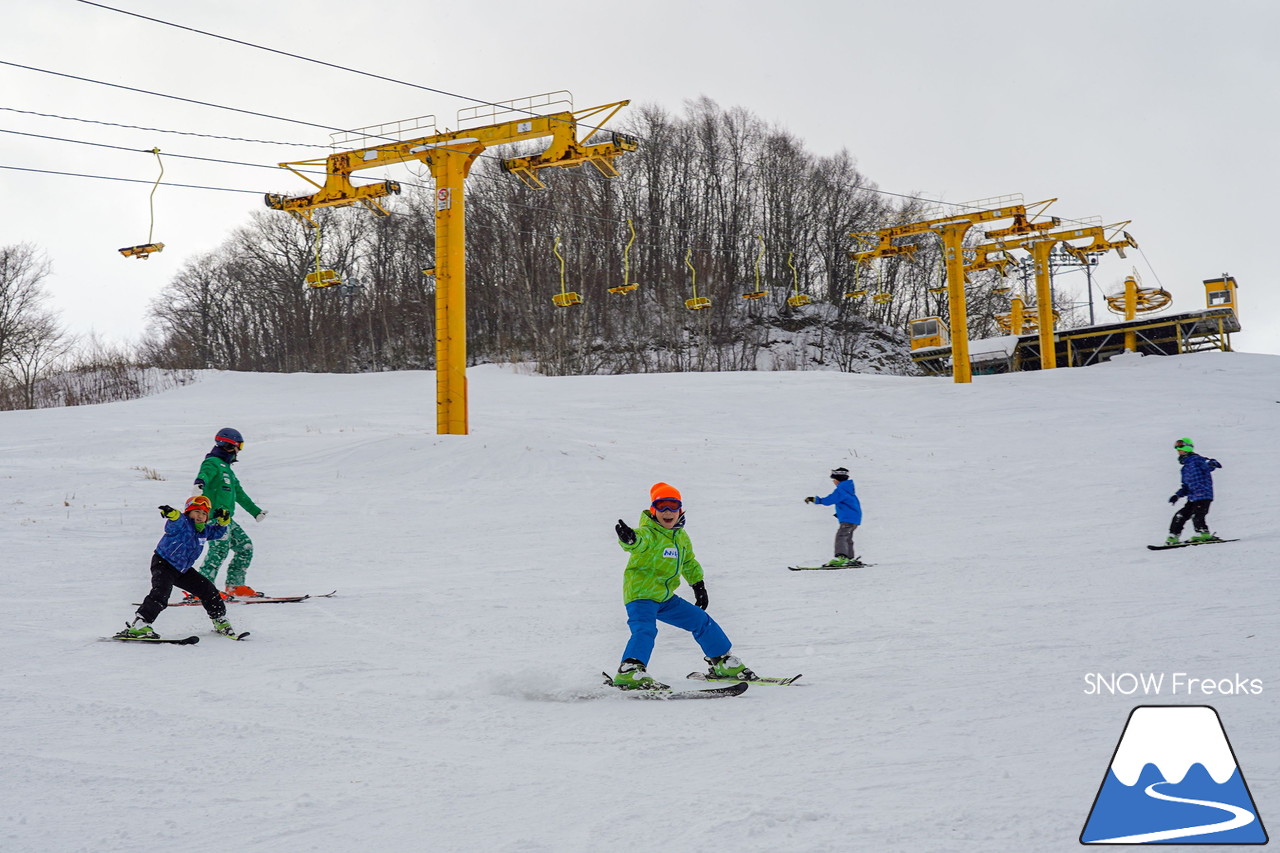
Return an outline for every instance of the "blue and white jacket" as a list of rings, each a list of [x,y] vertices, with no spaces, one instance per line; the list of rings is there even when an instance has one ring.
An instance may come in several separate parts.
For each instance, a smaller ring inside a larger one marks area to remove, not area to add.
[[[227,527],[212,521],[205,523],[202,530],[198,530],[194,522],[185,514],[174,520],[166,520],[165,533],[157,545],[155,551],[175,568],[181,571],[188,571],[203,551],[203,540],[213,540],[221,538],[226,534]]]
[[[836,519],[842,523],[862,524],[862,512],[852,479],[839,482],[832,493],[824,497],[815,497],[815,503],[823,505],[834,505]]]
[[[1187,497],[1189,501],[1214,499],[1212,476],[1211,471],[1222,467],[1216,459],[1206,458],[1194,453],[1190,453],[1180,457],[1182,485],[1176,494],[1177,497]]]

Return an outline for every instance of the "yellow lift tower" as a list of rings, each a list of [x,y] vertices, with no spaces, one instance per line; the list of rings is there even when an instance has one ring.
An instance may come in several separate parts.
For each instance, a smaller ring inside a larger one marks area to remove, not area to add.
[[[1105,297],[1105,301],[1109,310],[1122,316],[1127,321],[1133,321],[1138,314],[1154,312],[1169,306],[1172,302],[1172,295],[1162,288],[1153,288],[1141,287],[1136,271],[1133,275],[1127,276],[1125,280],[1123,290],[1118,293]],[[1130,328],[1125,330],[1125,349],[1129,352],[1137,352],[1137,333],[1135,329]]]
[[[971,370],[967,323],[967,305],[964,288],[965,278],[963,252],[963,243],[966,232],[976,224],[1011,219],[1013,224],[1001,232],[1011,236],[1038,232],[1057,224],[1057,219],[1034,224],[1030,219],[1044,210],[1053,200],[1032,204],[1036,211],[1030,214],[1020,198],[1011,196],[970,204],[972,211],[939,218],[933,218],[870,232],[851,234],[858,246],[866,248],[848,254],[857,264],[870,259],[913,254],[918,248],[914,245],[896,245],[894,240],[929,233],[937,234],[942,244],[946,273],[951,337],[953,378],[956,383],[971,382]]]
[[[1020,249],[1028,251],[1032,258],[1036,281],[1036,321],[1042,370],[1056,368],[1056,349],[1054,341],[1054,321],[1049,264],[1050,254],[1055,243],[1062,242],[1066,251],[1081,260],[1114,249],[1123,258],[1125,248],[1137,248],[1137,242],[1123,229],[1129,222],[1125,221],[1111,225],[1086,226],[1055,231],[1014,234],[1007,229],[984,233],[992,242],[975,247],[976,260],[965,268],[967,272],[1004,263],[1009,251]],[[1091,243],[1077,248],[1065,241],[1091,238]],[[1123,236],[1119,239],[1106,235],[1109,230],[1113,236],[1118,231]],[[998,256],[999,260],[988,260],[993,254]]]
[[[482,117],[477,110],[465,110],[460,122],[518,112],[518,118],[332,154],[327,157],[280,164],[319,189],[310,195],[295,197],[267,193],[265,200],[267,208],[284,211],[313,226],[311,211],[322,207],[361,204],[379,216],[388,213],[377,200],[400,192],[399,184],[389,180],[355,187],[351,181],[354,171],[419,161],[428,165],[436,186],[436,226],[435,249],[436,306],[437,434],[467,434],[465,225],[464,182],[473,164],[489,147],[550,137],[547,147],[539,154],[502,160],[502,168],[536,190],[546,187],[538,177],[539,170],[550,167],[575,167],[589,162],[607,177],[618,177],[613,158],[639,148],[636,139],[614,132],[607,141],[587,143],[629,100],[576,111],[563,111],[540,115],[530,112],[533,102],[569,93],[552,93],[490,106],[492,112]],[[327,175],[323,184],[317,183],[297,168],[323,166]]]

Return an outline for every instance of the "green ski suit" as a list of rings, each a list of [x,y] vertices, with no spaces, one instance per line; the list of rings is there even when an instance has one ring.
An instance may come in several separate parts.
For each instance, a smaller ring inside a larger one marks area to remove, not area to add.
[[[225,587],[245,585],[246,572],[253,555],[253,543],[244,528],[233,519],[237,504],[256,517],[261,514],[261,510],[244,491],[231,467],[234,458],[216,447],[202,462],[195,484],[211,502],[214,513],[223,508],[233,517],[228,527],[226,536],[209,543],[205,560],[199,569],[200,573],[216,585],[216,578],[222,563],[230,551],[235,553],[227,568]]]
[[[681,583],[681,574],[690,585],[703,580],[703,570],[694,555],[689,535],[683,528],[683,523],[670,530],[662,526],[648,511],[644,511],[636,528],[636,543],[618,543],[630,556],[624,572],[624,604],[641,599],[664,602],[671,598]]]

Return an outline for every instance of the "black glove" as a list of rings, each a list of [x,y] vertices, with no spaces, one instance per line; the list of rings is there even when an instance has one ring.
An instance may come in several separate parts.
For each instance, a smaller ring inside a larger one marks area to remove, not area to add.
[[[615,527],[615,529],[618,539],[625,544],[634,544],[637,540],[635,531],[626,524],[623,520],[619,519]]]
[[[811,496],[809,496],[804,499],[805,503],[810,504],[814,503],[815,501],[815,497]]]
[[[180,517],[181,514],[171,506],[167,505],[162,505],[158,507],[163,517],[171,520],[175,520]]]
[[[214,514],[214,518],[217,523],[225,526],[230,523],[230,513],[225,509],[217,509]]]
[[[708,605],[708,596],[704,581],[699,581],[691,585],[695,595],[695,605],[705,611]]]
[[[1179,499],[1179,495],[1175,494],[1169,498],[1169,504],[1176,504]]]

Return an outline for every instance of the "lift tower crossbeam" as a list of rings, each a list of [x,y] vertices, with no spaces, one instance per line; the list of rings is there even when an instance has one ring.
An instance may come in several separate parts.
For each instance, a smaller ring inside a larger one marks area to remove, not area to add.
[[[951,328],[953,380],[957,383],[971,382],[963,249],[964,236],[971,227],[980,223],[1011,219],[1015,221],[1005,232],[1012,234],[1038,233],[1046,227],[1046,223],[1032,223],[1025,204],[1011,203],[946,217],[930,219],[863,233],[851,234],[859,246],[872,246],[866,249],[848,253],[857,264],[870,259],[912,254],[917,248],[913,245],[896,245],[894,240],[930,233],[938,234],[943,247],[947,283],[949,314]],[[1042,210],[1054,200],[1032,204]],[[1049,220],[1049,225],[1057,225],[1057,220]]]
[[[1070,228],[1057,231],[1010,235],[1005,231],[987,232],[985,236],[1000,238],[975,247],[975,260],[964,268],[966,272],[992,268],[1004,269],[1009,257],[1008,252],[1017,249],[1027,250],[1031,255],[1036,278],[1037,326],[1042,369],[1056,368],[1056,348],[1054,342],[1054,322],[1049,264],[1050,254],[1055,243],[1062,242],[1066,251],[1080,260],[1115,249],[1123,259],[1125,248],[1137,248],[1137,242],[1123,229],[1130,221],[1124,221],[1113,225]],[[1065,241],[1091,238],[1091,243],[1078,248]],[[1119,240],[1108,236],[1108,231],[1113,234],[1118,231],[1123,235]]]
[[[437,434],[468,434],[465,306],[465,225],[464,182],[475,160],[489,147],[551,137],[542,153],[503,161],[503,168],[537,190],[545,187],[536,174],[542,169],[572,167],[591,162],[606,178],[619,175],[612,161],[619,155],[638,149],[638,140],[615,132],[603,142],[587,143],[629,100],[576,111],[565,111],[541,115],[526,115],[506,121],[332,154],[324,158],[279,164],[318,188],[307,196],[265,195],[266,207],[283,211],[313,226],[312,211],[318,208],[361,204],[379,216],[389,214],[378,200],[400,192],[400,184],[389,180],[355,187],[350,180],[356,171],[420,160],[429,167],[436,186],[436,235],[435,240],[437,411]],[[315,182],[296,167],[325,167],[325,182]]]

